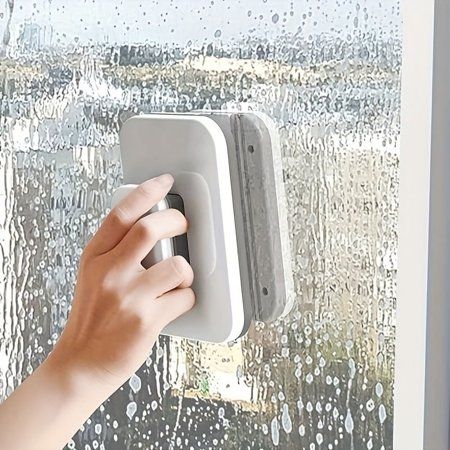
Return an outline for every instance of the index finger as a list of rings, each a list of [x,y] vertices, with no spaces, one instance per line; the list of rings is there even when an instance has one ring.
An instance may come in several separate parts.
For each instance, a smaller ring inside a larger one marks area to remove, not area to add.
[[[105,218],[98,230],[88,244],[89,247],[93,254],[98,255],[105,253],[111,250],[118,244],[140,217],[151,209],[156,204],[166,196],[173,184],[174,180],[170,174],[165,174],[160,176],[146,181],[133,190],[116,205]]]

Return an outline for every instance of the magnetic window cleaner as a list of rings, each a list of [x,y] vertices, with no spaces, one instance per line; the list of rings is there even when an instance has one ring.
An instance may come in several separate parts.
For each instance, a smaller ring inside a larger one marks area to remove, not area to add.
[[[276,129],[271,119],[263,113],[213,111],[184,114],[155,114],[134,116],[127,120],[121,129],[120,144],[125,185],[119,187],[113,195],[112,206],[143,181],[166,172],[172,173],[175,180],[171,193],[147,213],[167,208],[177,208],[186,215],[190,225],[187,235],[161,240],[142,262],[145,268],[161,260],[180,253],[191,263],[195,277],[193,287],[196,294],[196,304],[192,310],[175,320],[163,330],[164,334],[218,343],[232,341],[246,333],[252,320],[271,322],[291,311],[293,300],[293,284],[279,141]]]

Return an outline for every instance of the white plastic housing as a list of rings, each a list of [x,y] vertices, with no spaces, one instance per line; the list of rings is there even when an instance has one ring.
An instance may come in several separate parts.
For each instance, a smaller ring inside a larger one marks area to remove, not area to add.
[[[193,286],[196,296],[196,305],[191,311],[180,317],[166,327],[162,333],[218,343],[237,339],[244,329],[244,313],[229,165],[227,145],[223,132],[213,120],[202,116],[153,114],[132,117],[122,126],[120,138],[124,183],[135,185],[163,173],[171,173],[175,180],[172,192],[181,196],[184,202],[185,213],[190,225],[187,235],[190,261],[195,275]]]

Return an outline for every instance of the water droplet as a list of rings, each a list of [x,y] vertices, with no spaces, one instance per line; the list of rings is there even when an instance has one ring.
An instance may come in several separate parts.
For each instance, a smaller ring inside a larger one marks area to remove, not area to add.
[[[352,380],[353,379],[356,373],[356,369],[355,362],[352,358],[350,358],[348,363],[349,369],[349,376]]]
[[[387,416],[385,407],[382,403],[379,408],[379,419],[381,424],[383,424],[386,419]]]
[[[289,413],[288,405],[285,403],[283,406],[281,420],[283,428],[286,433],[291,433],[292,429],[292,422]]]
[[[271,426],[271,436],[273,444],[276,446],[279,444],[279,433],[280,427],[279,422],[277,417],[275,417],[272,419]]]
[[[323,443],[323,435],[321,433],[317,433],[316,438],[316,440],[319,446]]]
[[[347,414],[345,420],[345,428],[347,432],[347,433],[352,434],[354,427],[354,422],[351,414],[350,409],[347,409]]]
[[[376,385],[375,390],[377,396],[380,397],[382,396],[383,392],[383,387],[381,383],[379,381]]]
[[[137,406],[136,402],[129,402],[126,409],[126,414],[130,420],[132,419],[137,410]]]
[[[336,420],[339,416],[339,412],[337,408],[335,406],[333,409],[333,418]]]
[[[366,404],[366,408],[369,412],[373,411],[374,407],[375,409],[375,404],[373,400],[371,399],[369,399]]]
[[[129,384],[134,393],[137,393],[141,388],[141,380],[138,376],[134,374],[130,379],[129,382]]]

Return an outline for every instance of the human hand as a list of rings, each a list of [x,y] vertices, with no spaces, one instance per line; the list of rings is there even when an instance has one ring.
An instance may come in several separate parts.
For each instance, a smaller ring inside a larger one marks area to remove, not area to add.
[[[114,207],[86,247],[81,258],[73,306],[66,326],[52,353],[0,406],[0,428],[9,432],[0,434],[0,448],[12,450],[56,450],[62,447],[96,408],[131,376],[146,359],[160,331],[170,322],[191,308],[194,303],[194,294],[190,287],[193,280],[192,268],[180,255],[163,261],[145,270],[141,262],[158,240],[186,233],[187,221],[178,210],[169,209],[141,217],[167,194],[174,181],[169,174],[144,182]]]
[[[171,175],[162,175],[139,186],[113,208],[85,249],[81,258],[73,306],[66,326],[50,357],[62,367],[87,374],[109,385],[112,392],[127,380],[145,361],[158,335],[167,324],[190,309],[194,303],[194,294],[191,288],[194,273],[184,257],[178,256],[162,261],[146,270],[140,263],[159,240],[185,233],[187,229],[187,221],[179,211],[172,209],[157,212],[141,218],[144,214],[167,194],[173,183]]]

